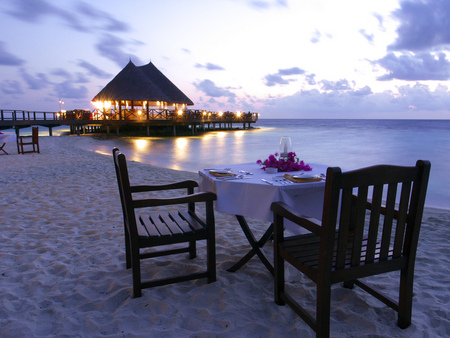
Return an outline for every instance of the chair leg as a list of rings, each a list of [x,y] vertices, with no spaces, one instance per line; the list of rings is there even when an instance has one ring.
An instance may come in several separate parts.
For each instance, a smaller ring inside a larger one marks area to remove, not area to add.
[[[331,288],[331,284],[327,283],[322,286],[323,282],[318,281],[317,286],[317,296],[316,303],[317,301],[316,311],[316,329],[315,329],[317,337],[329,337],[330,333],[330,310]]]
[[[398,326],[403,329],[409,327],[411,323],[412,311],[413,285],[413,281],[414,277],[413,275],[413,271],[408,271],[408,268],[404,268],[406,269],[401,270],[400,277],[399,301],[398,320]]]
[[[130,238],[127,229],[125,228],[125,244],[126,262],[126,268],[128,269],[132,267],[131,253],[130,244]]]
[[[210,230],[209,231],[209,232],[207,240],[207,269],[208,273],[207,282],[211,283],[216,281],[216,255],[215,236],[215,232]]]
[[[194,240],[189,242],[189,258],[192,259],[196,257],[197,256],[196,253],[196,241]]]
[[[285,291],[285,277],[284,264],[284,260],[278,253],[278,249],[274,244],[274,299],[275,303],[279,305],[286,305],[281,296]]]
[[[141,297],[142,293],[141,279],[140,262],[139,248],[132,247],[131,254],[132,266],[133,288],[133,298],[136,298]]]

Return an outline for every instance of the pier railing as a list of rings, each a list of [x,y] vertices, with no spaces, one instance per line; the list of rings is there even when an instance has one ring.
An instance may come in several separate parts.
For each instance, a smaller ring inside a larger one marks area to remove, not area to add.
[[[96,110],[92,111],[86,110],[77,110],[57,112],[26,111],[20,110],[0,110],[0,121],[72,121],[76,120],[85,122],[94,121],[160,121],[164,120],[167,121],[193,123],[221,123],[230,122],[235,123],[242,122],[255,123],[258,119],[258,113],[228,112],[217,112],[194,110],[189,110],[177,111],[165,109],[150,109],[145,111],[130,109],[129,110],[113,111],[104,111]]]

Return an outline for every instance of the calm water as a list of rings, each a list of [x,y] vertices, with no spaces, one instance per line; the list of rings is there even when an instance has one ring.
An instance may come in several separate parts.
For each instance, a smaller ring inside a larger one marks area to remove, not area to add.
[[[256,161],[278,151],[280,136],[291,136],[293,149],[301,159],[308,163],[319,163],[351,169],[377,164],[413,165],[419,159],[431,160],[432,166],[427,202],[428,206],[450,209],[450,120],[260,120],[255,126],[259,129],[221,132],[210,132],[203,136],[168,138],[123,138],[112,140],[92,142],[88,149],[109,154],[113,146],[119,147],[129,160],[180,170],[184,170],[196,172],[202,168]]]
[[[450,120],[283,120],[261,120],[254,126],[259,129],[221,132],[209,132],[202,136],[169,138],[121,138],[103,141],[93,140],[88,147],[89,150],[110,154],[112,147],[117,146],[126,154],[127,159],[173,169],[196,172],[202,168],[214,167],[226,164],[233,164],[263,160],[270,154],[277,152],[281,136],[291,136],[293,149],[301,159],[308,163],[321,163],[346,169],[353,169],[376,164],[414,165],[418,159],[430,160],[432,165],[430,180],[427,197],[427,206],[450,209]],[[59,133],[54,129],[54,136]]]

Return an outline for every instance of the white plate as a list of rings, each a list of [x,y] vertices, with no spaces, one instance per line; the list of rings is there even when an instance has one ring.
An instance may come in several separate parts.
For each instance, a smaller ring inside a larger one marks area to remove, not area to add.
[[[209,170],[210,173],[223,174],[227,174],[231,173],[231,171],[225,170]]]
[[[306,174],[298,175],[293,175],[294,178],[312,179],[313,178],[317,176],[313,174],[311,174],[307,173],[309,174],[304,173]]]

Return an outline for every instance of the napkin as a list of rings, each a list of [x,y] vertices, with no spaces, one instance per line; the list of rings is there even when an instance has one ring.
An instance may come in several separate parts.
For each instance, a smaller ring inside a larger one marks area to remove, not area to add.
[[[221,177],[236,176],[236,174],[230,173],[219,173],[211,171],[208,172],[213,176],[217,177]]]
[[[305,178],[294,178],[293,175],[286,174],[285,173],[284,178],[291,181],[295,183],[299,183],[316,182],[320,181],[324,178],[319,177]]]

